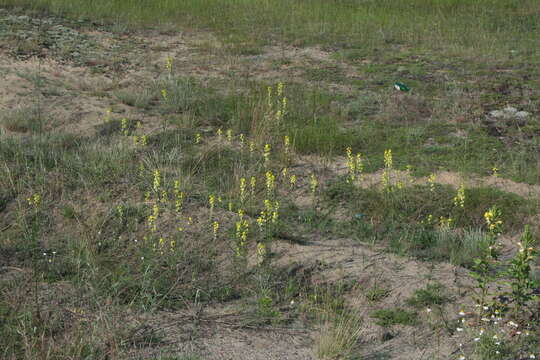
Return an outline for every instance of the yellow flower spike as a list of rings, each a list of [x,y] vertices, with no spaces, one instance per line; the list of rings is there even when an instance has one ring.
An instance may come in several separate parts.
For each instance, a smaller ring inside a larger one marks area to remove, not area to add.
[[[264,218],[265,220],[264,212],[261,212],[261,215],[258,217],[257,217],[256,221],[258,225],[262,232],[262,229],[264,225],[265,221]]]
[[[267,192],[268,196],[271,196],[273,194],[275,187],[275,177],[272,171],[269,171],[265,173],[266,178],[266,182]]]
[[[242,224],[239,220],[238,223],[237,221],[235,225],[236,227],[236,238],[239,239],[241,238],[242,230]]]
[[[392,150],[390,149],[388,149],[384,151],[384,162],[385,166],[387,169],[391,169],[393,166],[393,161]]]
[[[195,144],[199,144],[201,141],[201,135],[200,133],[196,133],[195,138]]]
[[[495,206],[492,206],[491,208],[487,210],[484,214],[485,221],[489,231],[494,235],[496,236],[500,235],[501,232],[502,234],[502,227],[503,221],[501,220],[502,214],[500,210]]]
[[[165,88],[161,90],[161,94],[164,100],[167,100],[168,94],[166,89]]]
[[[162,190],[161,193],[161,202],[167,202],[168,200],[168,194],[166,190]]]
[[[230,129],[229,128],[226,132],[226,136],[228,141],[231,142],[232,142],[233,138],[232,130]]]
[[[27,201],[30,206],[32,206],[37,209],[40,206],[41,202],[41,195],[37,193],[35,195],[34,193],[31,197],[27,198]]]
[[[240,189],[240,202],[243,204],[245,202],[246,194],[246,180],[243,176],[240,180],[239,191]]]
[[[391,191],[392,189],[390,182],[390,171],[392,170],[393,166],[393,161],[392,150],[388,149],[384,151],[384,170],[382,176],[382,180],[383,188],[387,191]]]
[[[141,144],[144,146],[148,145],[147,144],[147,137],[148,136],[145,135],[141,136]]]
[[[436,175],[433,173],[428,177],[428,181],[431,193],[432,192],[436,191],[435,190]]]
[[[33,195],[33,202],[35,207],[39,207],[41,203],[41,195],[37,193]]]
[[[179,214],[183,211],[182,210],[183,206],[184,194],[182,191],[178,191],[175,195],[176,195],[175,205],[175,209],[178,215]]]
[[[192,225],[193,224],[193,220],[192,217],[188,217],[188,225]]]
[[[134,137],[133,135],[133,139],[134,145],[138,145],[139,141],[139,137],[135,135]]]
[[[265,207],[266,211],[267,212],[264,212],[268,214],[272,212],[273,207],[271,201],[267,199],[265,199],[264,202]]]
[[[210,212],[212,213],[214,209],[215,205],[215,195],[211,194],[209,197]]]
[[[349,183],[354,181],[356,177],[356,171],[357,171],[356,167],[356,163],[352,154],[352,150],[351,147],[347,147],[346,151],[347,159],[347,166],[349,175],[347,181]]]
[[[288,155],[290,151],[290,140],[289,136],[285,136],[284,139],[284,148],[285,154],[287,154]]]
[[[239,256],[243,256],[247,253],[245,248],[249,229],[249,224],[246,220],[242,220],[242,218],[240,218],[240,220],[236,222],[236,237],[238,242],[237,245],[237,255]]]
[[[218,128],[216,133],[219,141],[220,139],[221,141],[222,135],[222,129],[220,128]]]
[[[286,179],[287,179],[288,170],[286,167],[282,169],[281,173],[283,178]]]
[[[283,97],[282,100],[281,104],[282,110],[281,108],[282,112],[282,115],[285,115],[286,114],[287,104],[287,97]]]
[[[242,132],[240,135],[239,133],[240,147],[242,150],[244,147],[245,140],[245,136]]]
[[[219,223],[216,221],[214,221],[213,224],[213,236],[215,241],[217,238],[218,233],[219,229]]]
[[[293,188],[295,187],[297,182],[297,178],[296,175],[291,175],[289,181],[292,189]]]
[[[156,193],[160,190],[161,180],[161,175],[159,169],[156,169],[154,172],[153,185],[153,189]]]
[[[447,229],[451,227],[453,223],[453,219],[450,217],[446,218],[442,216],[441,216],[439,220],[439,226],[442,228],[447,228]]]
[[[124,214],[124,207],[121,205],[117,205],[116,210],[117,208],[118,216],[121,218],[123,218]]]
[[[126,118],[122,118],[121,121],[121,129],[124,136],[128,136],[129,135],[129,131],[128,127],[129,127],[128,123],[128,119]]]
[[[173,62],[173,58],[170,56],[167,57],[166,68],[168,72],[170,76],[171,75],[172,75]]]
[[[255,148],[255,145],[253,141],[250,141],[249,144],[249,148],[250,156],[252,156],[254,152]]]
[[[279,215],[279,207],[280,205],[278,201],[277,200],[274,204],[272,214],[272,223],[276,223],[278,219]]]
[[[495,165],[492,169],[492,174],[494,177],[498,177],[499,176],[498,171],[499,170]]]
[[[281,121],[282,117],[282,110],[280,109],[279,108],[276,112],[275,118],[276,116],[276,122],[279,123]]]
[[[462,183],[459,188],[456,195],[453,200],[456,207],[459,207],[464,208],[465,206],[465,199],[466,201],[465,194],[465,187],[463,183]]]
[[[310,189],[313,194],[316,192],[318,186],[318,182],[317,177],[313,174],[311,174],[310,179]]]
[[[263,152],[263,154],[265,165],[268,165],[270,158],[271,148],[269,144],[265,144]]]
[[[157,204],[154,204],[152,213],[148,218],[148,223],[149,227],[152,232],[156,232],[157,228],[156,222],[159,215],[159,208]]]
[[[229,201],[228,204],[228,211],[232,212],[233,210],[233,205],[232,201]]]
[[[284,87],[284,83],[282,82],[278,82],[277,87],[277,96],[280,97],[282,96]]]
[[[258,257],[263,258],[265,258],[266,254],[266,248],[264,244],[262,243],[258,243],[257,248],[257,253]]]
[[[111,116],[112,110],[111,108],[107,108],[105,113],[104,120],[105,123],[109,122],[111,120]]]

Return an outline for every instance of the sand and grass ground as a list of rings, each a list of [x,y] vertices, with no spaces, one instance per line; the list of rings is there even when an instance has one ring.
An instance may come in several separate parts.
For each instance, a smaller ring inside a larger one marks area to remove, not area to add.
[[[535,1],[307,1],[124,1],[0,0],[0,357],[10,359],[525,359],[540,355],[538,261],[534,256],[540,234],[540,31],[540,5]],[[392,87],[399,80],[412,89],[403,93]]]

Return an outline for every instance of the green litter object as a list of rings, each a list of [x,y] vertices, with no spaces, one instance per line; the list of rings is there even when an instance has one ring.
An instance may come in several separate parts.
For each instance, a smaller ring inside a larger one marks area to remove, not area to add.
[[[411,89],[404,84],[400,82],[396,82],[394,85],[394,88],[397,90],[405,92],[411,91],[409,90]]]

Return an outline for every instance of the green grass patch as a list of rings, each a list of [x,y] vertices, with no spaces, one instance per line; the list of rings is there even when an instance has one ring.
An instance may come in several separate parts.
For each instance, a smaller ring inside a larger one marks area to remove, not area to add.
[[[457,190],[449,186],[436,185],[433,189],[427,185],[407,187],[400,190],[396,188],[390,193],[374,188],[357,188],[343,181],[338,181],[325,188],[324,196],[330,207],[335,204],[345,205],[351,217],[335,227],[349,229],[348,236],[352,236],[365,243],[385,243],[389,250],[404,255],[412,255],[425,260],[450,261],[456,265],[471,266],[474,258],[478,256],[492,243],[487,233],[484,214],[492,205],[501,208],[504,232],[511,234],[521,232],[523,228],[538,211],[538,200],[528,200],[516,195],[491,188],[472,188],[465,191],[465,208],[455,206],[453,200],[456,195]],[[449,218],[453,219],[449,229],[444,222]]]
[[[532,0],[522,1],[517,5],[509,0],[467,2],[463,1],[441,2],[412,1],[402,4],[391,0],[358,2],[342,1],[331,4],[322,0],[301,4],[280,0],[269,3],[260,0],[254,1],[244,0],[225,4],[218,0],[162,1],[158,3],[148,0],[136,3],[126,0],[100,0],[89,2],[81,0],[1,0],[0,6],[25,6],[71,16],[105,20],[111,22],[123,22],[133,25],[172,24],[187,28],[208,28],[225,37],[234,37],[237,41],[253,44],[255,39],[269,39],[268,34],[283,39],[334,46],[338,44],[351,47],[370,46],[381,43],[390,46],[397,44],[418,44],[440,50],[440,44],[447,44],[446,50],[475,48],[495,54],[503,52],[510,47],[520,49],[532,46],[535,40],[534,34],[539,22],[538,3]],[[470,36],[461,36],[466,31]]]
[[[388,327],[394,325],[402,325],[413,326],[418,323],[417,316],[418,316],[416,312],[412,312],[399,308],[393,308],[389,309],[381,309],[374,311],[371,315],[372,318],[377,319],[377,324],[384,327]]]
[[[432,283],[434,284],[429,284],[424,288],[415,290],[414,295],[410,298],[405,301],[410,306],[420,309],[435,305],[442,305],[448,302],[449,300],[448,296],[445,295],[444,290],[445,290],[443,285],[438,283]]]

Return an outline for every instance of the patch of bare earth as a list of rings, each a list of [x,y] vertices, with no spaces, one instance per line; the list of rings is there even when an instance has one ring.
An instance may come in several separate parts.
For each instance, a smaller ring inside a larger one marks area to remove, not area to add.
[[[265,47],[260,55],[229,55],[221,42],[209,34],[199,34],[181,33],[165,35],[153,32],[147,32],[142,34],[134,35],[132,40],[139,47],[131,53],[133,62],[124,69],[116,69],[110,72],[94,71],[91,65],[100,65],[89,59],[86,66],[78,66],[54,57],[43,57],[24,60],[10,56],[6,50],[1,51],[0,64],[0,110],[7,111],[40,106],[40,110],[48,120],[45,125],[46,130],[55,129],[78,134],[92,134],[96,126],[102,123],[106,108],[114,108],[113,116],[139,120],[147,120],[146,123],[158,123],[159,119],[138,108],[123,104],[114,96],[114,92],[120,89],[128,89],[132,86],[150,83],[165,71],[165,64],[169,56],[173,58],[176,74],[205,79],[227,79],[238,78],[266,80],[307,81],[302,78],[303,69],[323,64],[336,64],[347,74],[354,76],[354,69],[346,64],[332,60],[329,53],[317,48]],[[96,30],[88,33],[106,46],[111,34]],[[348,86],[337,83],[327,83],[328,88],[347,93],[351,90]],[[31,79],[38,76],[46,80],[39,88]],[[286,65],[275,66],[276,61],[287,59]],[[54,90],[53,94],[48,93],[50,89]],[[321,82],[317,82],[316,86],[321,86]]]
[[[229,309],[214,309],[205,311],[199,314],[171,313],[162,312],[148,318],[145,322],[148,327],[159,333],[165,346],[153,349],[147,349],[143,352],[138,352],[136,358],[150,359],[158,354],[175,355],[198,354],[202,359],[215,360],[232,360],[236,359],[273,360],[309,360],[315,358],[311,348],[312,341],[307,330],[301,329],[262,327],[242,326],[241,314]]]

